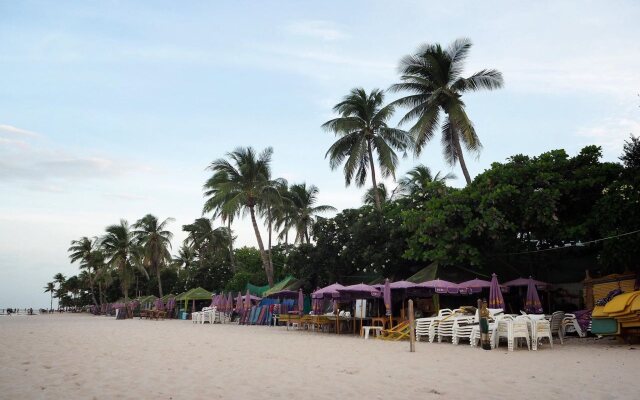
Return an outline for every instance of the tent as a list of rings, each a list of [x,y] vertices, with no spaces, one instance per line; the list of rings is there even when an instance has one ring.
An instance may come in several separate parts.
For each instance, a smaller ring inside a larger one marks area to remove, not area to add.
[[[184,302],[184,310],[186,310],[189,301],[202,300],[211,300],[212,293],[200,287],[197,287],[177,296],[176,297],[176,301]]]
[[[263,297],[267,297],[272,294],[273,294],[286,289],[284,288],[288,288],[286,287],[297,280],[292,276],[288,276],[279,282],[275,283],[273,287],[271,288],[267,288],[267,290],[263,291],[263,292],[261,296]]]

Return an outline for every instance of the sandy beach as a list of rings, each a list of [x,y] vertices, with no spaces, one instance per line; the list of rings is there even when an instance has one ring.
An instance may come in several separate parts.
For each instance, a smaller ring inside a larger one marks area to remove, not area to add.
[[[83,315],[41,315],[37,316],[0,317],[0,336],[3,340],[0,355],[0,399],[142,399],[246,399],[250,398],[371,399],[467,399],[474,394],[483,399],[495,398],[636,399],[640,388],[637,372],[640,368],[640,355],[635,346],[621,345],[612,340],[572,339],[551,349],[547,346],[536,352],[521,349],[509,354],[505,348],[489,352],[462,345],[418,343],[416,353],[409,353],[409,344],[309,332],[289,331],[279,327],[220,325],[195,325],[188,321],[116,320],[112,318]]]

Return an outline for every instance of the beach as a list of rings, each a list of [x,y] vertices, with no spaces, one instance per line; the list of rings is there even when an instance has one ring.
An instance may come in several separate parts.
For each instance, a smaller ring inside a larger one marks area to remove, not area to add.
[[[552,350],[547,346],[536,352],[519,349],[509,354],[505,347],[492,351],[485,351],[463,344],[456,346],[449,343],[417,343],[416,353],[409,353],[409,343],[366,340],[350,336],[286,330],[282,327],[224,325],[195,325],[188,321],[117,320],[107,317],[83,315],[49,315],[0,317],[0,336],[3,340],[0,355],[0,399],[7,399],[197,399],[300,398],[313,399],[393,399],[397,398],[422,399],[505,398],[636,399],[640,384],[637,379],[640,358],[635,346],[621,345],[609,339],[602,340],[569,338],[563,346],[558,343]]]

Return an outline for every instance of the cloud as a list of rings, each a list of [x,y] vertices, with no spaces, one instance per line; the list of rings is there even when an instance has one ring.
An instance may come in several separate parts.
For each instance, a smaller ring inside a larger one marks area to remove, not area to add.
[[[609,118],[602,120],[592,126],[579,129],[576,135],[585,139],[589,143],[598,145],[602,147],[604,151],[613,153],[620,154],[625,140],[629,139],[630,135],[640,136],[640,122],[636,120],[622,117],[623,118]]]
[[[0,183],[13,183],[18,182],[26,185],[27,189],[57,193],[64,192],[66,188],[86,180],[115,178],[134,172],[148,172],[149,168],[124,161],[102,156],[74,154],[63,148],[39,141],[42,135],[8,125],[0,125],[0,132],[22,135],[20,140],[0,137]]]
[[[336,41],[348,37],[348,35],[341,30],[333,23],[329,21],[315,20],[309,20],[305,21],[298,21],[291,23],[285,27],[285,30],[290,33],[296,35],[309,37],[326,41]]]
[[[41,135],[37,133],[27,130],[4,124],[0,124],[0,134],[5,134],[21,136],[34,137],[40,137]]]

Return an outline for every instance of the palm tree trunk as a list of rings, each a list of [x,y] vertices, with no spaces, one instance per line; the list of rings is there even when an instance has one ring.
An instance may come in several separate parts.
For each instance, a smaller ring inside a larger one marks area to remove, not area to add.
[[[232,271],[235,273],[236,272],[236,268],[234,255],[233,250],[233,236],[231,228],[231,218],[227,219],[227,225],[229,236],[230,234],[229,241],[229,249],[230,253],[229,254]]]
[[[97,298],[96,300],[94,289],[94,284],[93,279],[91,275],[91,271],[89,271],[89,277],[90,291],[94,305],[97,307],[98,305]]]
[[[98,284],[99,298],[99,306],[101,307],[104,301],[102,300],[104,300],[103,296],[102,287],[100,280],[98,280]]]
[[[458,159],[466,181],[468,186],[471,182],[471,179],[466,165],[462,151],[462,150],[459,139],[456,136],[455,142],[456,150],[458,157]]]
[[[268,248],[269,266],[271,271],[273,272],[272,250],[272,218],[271,207],[269,207],[268,210]]]
[[[160,265],[157,265],[155,269],[158,282],[159,296],[159,297],[163,297],[163,292],[160,274]]]
[[[270,268],[269,258],[267,256],[261,236],[259,230],[255,215],[255,211],[254,206],[249,206],[251,219],[256,237],[263,265],[268,282],[269,286],[273,288],[273,272]]]
[[[377,210],[381,212],[381,203],[378,189],[376,179],[375,170],[375,166],[373,160],[373,156],[372,152],[371,141],[367,140],[368,153],[370,165],[372,179],[374,191],[374,197],[376,205]]]
[[[53,299],[53,291],[51,291],[50,304],[50,310],[52,310],[53,309],[52,305]]]

